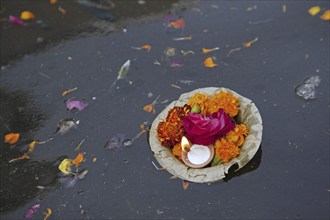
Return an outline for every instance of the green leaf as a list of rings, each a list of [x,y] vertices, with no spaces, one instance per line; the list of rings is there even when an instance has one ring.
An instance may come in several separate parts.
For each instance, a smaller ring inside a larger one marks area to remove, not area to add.
[[[221,163],[221,159],[215,154],[213,159],[211,163],[211,167],[215,166]]]

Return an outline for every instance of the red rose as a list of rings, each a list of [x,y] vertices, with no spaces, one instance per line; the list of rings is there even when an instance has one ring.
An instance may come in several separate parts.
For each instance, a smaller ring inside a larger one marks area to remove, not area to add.
[[[188,115],[183,118],[183,125],[186,132],[186,137],[194,144],[199,144],[207,146],[208,145],[213,144],[216,140],[220,138],[235,127],[236,123],[228,114],[223,111],[224,110],[220,108],[218,112],[211,115],[203,115],[195,113],[190,112]]]

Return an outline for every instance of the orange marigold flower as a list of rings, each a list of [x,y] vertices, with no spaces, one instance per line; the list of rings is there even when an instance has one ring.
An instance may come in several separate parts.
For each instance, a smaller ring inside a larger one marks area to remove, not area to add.
[[[174,155],[179,159],[182,161],[182,152],[181,143],[176,143],[178,144],[175,144],[172,150],[173,155]]]
[[[236,125],[236,126],[233,130],[228,132],[225,137],[228,142],[234,144],[238,147],[240,147],[243,143],[245,139],[245,137],[248,133],[248,129],[247,129],[246,125],[242,124],[238,125]]]
[[[232,117],[237,115],[239,110],[238,106],[239,104],[239,99],[229,92],[222,92],[218,93],[209,98],[205,104],[204,104],[206,108],[207,113],[211,114],[216,113],[219,109],[220,108],[222,109],[228,114]]]
[[[222,138],[215,142],[215,146],[216,154],[222,161],[222,162],[226,163],[227,162],[238,155],[239,155],[240,151],[240,149],[234,144],[227,141],[226,139]]]
[[[182,106],[184,107],[174,107],[169,111],[167,116],[166,119],[159,123],[157,129],[157,137],[163,146],[167,146],[168,147],[173,146],[181,141],[181,139],[185,132],[183,126],[183,117],[187,115],[190,111],[190,106],[186,105]]]
[[[188,101],[187,104],[193,108],[195,104],[196,105],[199,105],[201,110],[201,114],[206,114],[206,109],[205,104],[207,101],[209,96],[210,95],[206,94],[197,93],[191,97]]]

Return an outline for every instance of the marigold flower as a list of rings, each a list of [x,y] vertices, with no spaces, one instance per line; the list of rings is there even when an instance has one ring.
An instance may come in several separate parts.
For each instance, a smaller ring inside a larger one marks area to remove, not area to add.
[[[225,138],[221,138],[215,142],[215,147],[216,155],[225,163],[227,162],[238,155],[239,155],[240,151],[240,150],[235,144],[228,142]]]
[[[233,130],[228,132],[225,137],[229,143],[235,144],[238,147],[240,147],[243,143],[245,139],[245,137],[248,133],[248,130],[246,126],[247,125],[241,124],[240,125],[236,125],[236,126]]]
[[[168,147],[173,146],[178,143],[180,142],[182,137],[185,133],[183,126],[183,117],[187,115],[190,111],[191,110],[190,106],[186,105],[182,106],[184,107],[174,107],[169,111],[167,116],[166,119],[159,123],[157,129],[157,137],[163,146],[167,146]]]
[[[179,159],[182,161],[182,152],[181,143],[176,143],[178,144],[175,144],[172,150],[173,155],[174,155]]]
[[[201,114],[206,114],[206,109],[205,104],[209,97],[209,96],[210,95],[206,94],[197,93],[189,99],[187,104],[192,107],[195,105],[199,105],[201,112]]]
[[[221,92],[212,96],[208,99],[204,105],[206,109],[207,113],[212,114],[218,111],[220,107],[222,109],[228,114],[232,117],[236,116],[238,113],[239,109],[238,107],[239,103],[239,99],[229,92]]]

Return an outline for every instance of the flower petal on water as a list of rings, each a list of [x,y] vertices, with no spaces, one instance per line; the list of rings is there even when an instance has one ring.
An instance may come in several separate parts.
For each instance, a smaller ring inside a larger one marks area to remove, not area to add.
[[[213,68],[217,66],[219,64],[214,63],[214,61],[212,57],[209,57],[205,59],[204,62],[204,66],[208,68]]]
[[[88,106],[88,103],[83,100],[70,99],[66,101],[66,105],[68,110],[70,111],[74,109],[75,108],[79,110],[80,111],[81,111]]]
[[[30,156],[26,153],[25,153],[20,157],[16,158],[9,161],[9,163],[19,160],[28,159],[30,159]]]
[[[180,18],[174,21],[171,21],[169,24],[170,26],[176,29],[186,28],[185,27],[185,22],[184,18]]]
[[[80,152],[76,157],[73,161],[72,159],[72,164],[76,165],[77,166],[78,166],[83,162],[84,158],[84,153],[82,152]]]
[[[20,136],[19,133],[10,133],[6,135],[5,138],[5,143],[14,144],[18,141]]]
[[[34,205],[26,212],[24,216],[26,217],[24,218],[32,218],[36,213],[40,207],[40,204],[35,204],[37,205]]]
[[[31,20],[35,18],[35,15],[30,11],[22,11],[20,17],[22,20],[26,20],[27,22],[27,20]]]
[[[47,220],[48,217],[52,214],[52,210],[49,208],[48,207],[46,212],[43,212],[43,213],[45,216],[43,220]]]
[[[330,10],[326,10],[321,16],[320,18],[325,21],[329,21],[330,19]]]
[[[314,6],[310,8],[309,9],[308,11],[310,15],[314,16],[318,14],[320,12],[321,8],[318,6]]]
[[[71,170],[72,160],[68,158],[66,159],[65,159],[61,162],[59,166],[59,170],[64,174],[67,175],[72,173]]]
[[[10,15],[8,21],[8,22],[19,25],[20,26],[24,26],[24,24],[23,20],[22,20],[19,18],[15,16]]]

